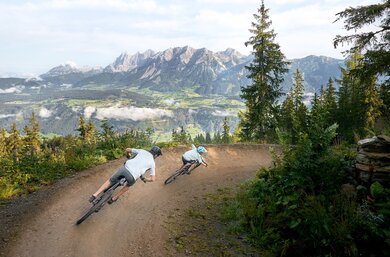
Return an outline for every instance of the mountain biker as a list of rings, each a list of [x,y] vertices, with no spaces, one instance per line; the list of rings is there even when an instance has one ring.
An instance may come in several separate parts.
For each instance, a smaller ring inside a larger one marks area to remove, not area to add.
[[[190,150],[184,153],[182,156],[183,167],[187,164],[191,163],[191,164],[196,162],[197,164],[196,166],[187,172],[188,175],[192,173],[190,172],[201,164],[207,167],[208,165],[202,156],[205,153],[207,153],[207,149],[205,147],[201,146],[195,147],[192,143],[192,150]]]
[[[110,204],[114,202],[134,184],[138,178],[139,178],[145,182],[151,182],[155,181],[155,163],[154,159],[163,154],[158,146],[154,146],[148,151],[141,149],[130,148],[126,148],[126,156],[131,159],[126,161],[124,165],[120,168],[105,182],[101,186],[94,194],[90,196],[89,201],[92,203],[99,195],[101,193],[107,189],[112,185],[116,183],[122,178],[126,178],[126,186],[122,187],[117,194],[112,196],[112,198],[107,202]],[[147,170],[150,170],[150,178],[144,178],[143,176]],[[136,157],[130,158],[133,153]]]

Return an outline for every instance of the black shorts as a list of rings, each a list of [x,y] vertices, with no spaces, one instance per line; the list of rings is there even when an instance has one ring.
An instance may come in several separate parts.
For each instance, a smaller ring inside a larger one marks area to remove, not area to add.
[[[183,165],[185,165],[189,163],[193,164],[194,163],[198,161],[192,160],[186,160],[182,155],[182,159]]]
[[[119,179],[125,178],[127,182],[127,186],[132,186],[135,182],[135,180],[131,173],[124,167],[126,166],[123,166],[117,170],[110,178],[109,181],[110,179],[111,184],[114,184],[121,180]]]

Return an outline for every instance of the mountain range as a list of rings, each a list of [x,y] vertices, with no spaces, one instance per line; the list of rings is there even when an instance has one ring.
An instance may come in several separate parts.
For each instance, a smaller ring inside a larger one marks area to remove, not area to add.
[[[250,84],[246,67],[253,59],[252,55],[246,56],[233,49],[229,48],[224,51],[214,52],[204,48],[196,49],[189,46],[171,48],[157,52],[150,50],[136,54],[122,53],[110,64],[105,67],[80,67],[70,64],[60,65],[51,69],[37,78],[0,78],[0,127],[5,127],[15,120],[22,128],[32,110],[39,114],[44,132],[53,132],[61,134],[73,133],[79,116],[84,115],[97,123],[103,119],[108,119],[121,128],[155,126],[154,122],[163,120],[164,125],[159,128],[168,131],[178,126],[192,123],[198,131],[216,131],[225,115],[231,117],[232,127],[237,123],[237,112],[245,107],[239,96],[241,88]],[[298,69],[303,73],[306,95],[311,95],[328,82],[329,78],[340,78],[340,67],[344,65],[344,61],[328,57],[311,55],[304,58],[290,60],[289,71],[282,86],[286,93],[292,86],[293,73]],[[130,116],[123,115],[123,111],[130,111],[129,107],[133,108]],[[133,115],[139,112],[139,116]]]
[[[42,83],[58,86],[64,84],[71,84],[76,87],[93,84],[109,84],[113,85],[146,87],[161,92],[171,92],[188,87],[196,88],[196,92],[202,94],[234,95],[238,95],[241,87],[250,84],[245,67],[253,60],[252,55],[246,56],[231,48],[218,52],[213,52],[205,48],[197,49],[187,46],[171,48],[158,52],[148,50],[142,53],[138,52],[134,54],[123,53],[112,63],[103,68],[99,67],[90,68],[86,67],[79,68],[69,64],[61,65],[53,68],[40,76]],[[321,86],[326,84],[330,78],[338,78],[340,74],[340,66],[344,66],[342,60],[321,56],[308,56],[304,58],[291,60],[290,71],[286,76],[283,87],[286,92],[292,86],[292,75],[298,68],[302,72],[306,85],[306,91],[311,92],[318,91]]]

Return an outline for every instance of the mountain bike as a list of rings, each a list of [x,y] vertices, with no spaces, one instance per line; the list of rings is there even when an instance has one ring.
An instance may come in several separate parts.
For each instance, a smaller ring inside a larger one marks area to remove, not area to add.
[[[195,161],[188,163],[183,166],[179,169],[174,172],[174,174],[173,174],[165,180],[164,184],[166,185],[171,183],[172,182],[179,176],[185,174],[190,174],[191,170],[192,171],[199,166],[200,166],[200,163]],[[196,163],[196,164],[190,171],[191,166]]]
[[[116,183],[112,185],[101,194],[101,196],[96,199],[92,202],[93,205],[86,211],[84,215],[83,215],[76,221],[76,225],[80,224],[84,221],[92,214],[99,211],[111,198],[114,192],[119,186],[123,186],[127,183],[125,178],[122,178]],[[139,178],[145,183],[146,183],[144,177]]]

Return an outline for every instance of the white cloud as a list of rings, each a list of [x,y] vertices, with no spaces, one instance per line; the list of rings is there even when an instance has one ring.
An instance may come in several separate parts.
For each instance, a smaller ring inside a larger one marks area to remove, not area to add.
[[[53,112],[49,110],[44,107],[43,106],[40,110],[38,115],[40,116],[38,117],[47,118],[51,116]]]
[[[175,104],[175,100],[171,98],[163,100],[164,103],[168,105],[172,105]]]
[[[4,94],[17,93],[21,93],[22,91],[25,87],[23,86],[14,86],[16,87],[12,87],[5,89],[0,89],[0,94]]]
[[[124,0],[56,0],[48,1],[43,0],[43,1],[28,2],[20,5],[13,3],[2,3],[1,6],[10,9],[8,10],[23,11],[30,11],[28,12],[37,11],[62,11],[82,9],[90,10],[93,9],[99,9],[106,10],[111,9],[122,10],[132,10],[145,11],[149,12],[155,10],[159,7],[155,1],[149,0],[132,0],[128,1]]]
[[[85,108],[84,111],[84,116],[86,119],[90,119],[92,115],[92,114],[96,112],[96,107],[90,106],[89,106]]]
[[[15,117],[17,115],[15,114],[0,114],[0,119],[11,117]]]
[[[196,114],[199,112],[197,110],[189,109],[188,112],[190,115]]]
[[[20,73],[25,72],[41,74],[70,58],[81,65],[93,65],[105,66],[112,62],[123,51],[135,52],[150,49],[159,51],[171,47],[189,45],[196,48],[206,47],[215,52],[231,47],[247,55],[251,49],[243,46],[250,36],[248,30],[261,2],[257,0],[204,0],[188,1],[166,0],[37,0],[33,1],[0,1],[0,35],[2,39],[0,43],[0,70]],[[266,7],[270,9],[270,18],[277,35],[276,40],[280,45],[287,58],[298,58],[311,54],[341,57],[341,49],[333,49],[332,39],[338,34],[346,34],[342,27],[342,22],[332,23],[336,18],[335,14],[350,6],[365,5],[379,2],[376,0],[351,0],[347,1],[335,0],[275,0],[265,2]]]
[[[110,119],[125,120],[129,119],[135,121],[145,120],[152,119],[158,119],[162,117],[173,117],[172,111],[155,108],[156,109],[150,108],[141,108],[130,106],[132,107],[124,107],[112,106],[114,107],[100,108],[96,108],[96,118],[101,120],[106,119]]]
[[[212,115],[220,117],[232,116],[236,116],[236,115],[226,111],[220,110],[215,110],[216,111],[212,112]]]

